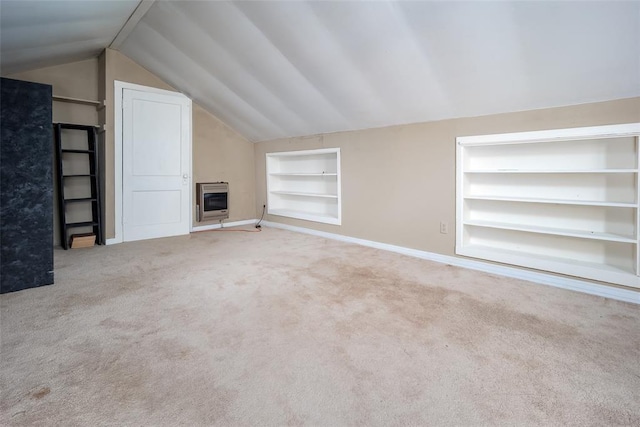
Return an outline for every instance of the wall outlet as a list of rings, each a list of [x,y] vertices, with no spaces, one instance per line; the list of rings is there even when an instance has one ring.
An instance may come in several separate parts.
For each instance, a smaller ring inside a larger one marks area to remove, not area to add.
[[[448,224],[447,222],[440,222],[440,233],[443,234],[447,234],[449,233],[449,229]]]

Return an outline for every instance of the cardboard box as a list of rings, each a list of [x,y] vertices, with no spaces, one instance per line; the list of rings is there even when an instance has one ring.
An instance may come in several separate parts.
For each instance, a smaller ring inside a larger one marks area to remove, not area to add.
[[[72,249],[77,248],[91,247],[95,245],[96,236],[92,233],[86,233],[82,234],[76,234],[72,235],[70,240]]]

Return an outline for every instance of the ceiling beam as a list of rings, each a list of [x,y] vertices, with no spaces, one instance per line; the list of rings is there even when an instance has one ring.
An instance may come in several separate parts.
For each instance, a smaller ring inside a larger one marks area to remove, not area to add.
[[[134,11],[122,27],[116,36],[110,44],[109,48],[117,50],[124,42],[134,29],[138,23],[144,16],[151,7],[154,4],[155,0],[141,0],[138,5]]]

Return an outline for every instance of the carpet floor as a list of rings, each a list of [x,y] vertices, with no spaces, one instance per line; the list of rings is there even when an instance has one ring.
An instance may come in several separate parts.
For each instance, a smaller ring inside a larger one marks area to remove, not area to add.
[[[325,426],[625,425],[640,425],[640,306],[439,264],[369,248],[266,227],[261,233],[210,232],[103,247],[55,252],[55,285],[1,295],[0,425],[271,426],[294,425]]]

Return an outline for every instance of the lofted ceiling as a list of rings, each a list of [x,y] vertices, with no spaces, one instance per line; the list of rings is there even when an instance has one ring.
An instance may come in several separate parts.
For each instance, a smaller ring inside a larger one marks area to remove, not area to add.
[[[155,1],[116,48],[187,95],[252,141],[542,108],[640,96],[640,2],[528,2],[362,1],[358,2],[208,1]],[[5,15],[7,1],[0,2],[3,70],[47,65],[96,56],[102,48],[109,46],[139,2],[135,1],[95,1],[61,2],[54,0],[40,3],[44,9],[33,17],[33,2],[21,2]]]
[[[140,0],[62,1],[55,0],[43,1],[32,1],[0,0],[0,64],[3,75],[27,70],[97,57],[113,40],[138,5]]]

